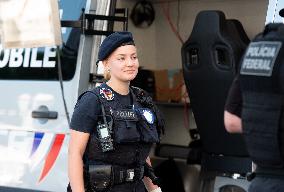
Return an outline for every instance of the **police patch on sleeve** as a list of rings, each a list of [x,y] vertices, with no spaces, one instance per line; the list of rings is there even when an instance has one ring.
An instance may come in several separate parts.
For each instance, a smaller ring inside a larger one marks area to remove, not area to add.
[[[272,74],[273,69],[275,61],[277,57],[282,44],[281,42],[275,42],[261,41],[259,42],[253,42],[251,43],[246,51],[242,64],[240,72],[240,74],[246,75],[263,76],[271,76]]]
[[[155,117],[152,111],[148,109],[142,109],[142,115],[146,120],[149,124],[153,124],[154,122],[154,117]]]
[[[100,96],[109,101],[114,99],[114,95],[112,91],[113,90],[108,89],[110,88],[105,88],[103,87],[101,88],[100,89]]]

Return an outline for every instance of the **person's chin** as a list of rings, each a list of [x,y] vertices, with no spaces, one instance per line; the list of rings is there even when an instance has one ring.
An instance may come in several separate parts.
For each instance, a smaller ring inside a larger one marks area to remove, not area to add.
[[[128,75],[125,79],[128,81],[134,80],[133,79],[137,76],[133,74],[134,75]]]
[[[129,82],[133,80],[135,78],[129,78],[125,79],[125,81]]]

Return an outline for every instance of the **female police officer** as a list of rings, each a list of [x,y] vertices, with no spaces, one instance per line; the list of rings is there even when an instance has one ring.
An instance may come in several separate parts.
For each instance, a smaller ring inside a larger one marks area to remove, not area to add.
[[[159,141],[159,135],[160,131],[163,127],[163,122],[156,107],[149,96],[143,90],[134,87],[130,87],[130,81],[134,79],[137,74],[139,64],[137,56],[137,52],[131,32],[116,32],[107,37],[103,42],[100,47],[98,55],[98,60],[103,62],[106,74],[111,78],[106,82],[92,90],[84,93],[79,97],[72,116],[69,149],[69,172],[70,184],[73,192],[93,191],[112,192],[130,192],[134,191],[139,192],[145,192],[145,186],[149,192],[158,192],[162,190],[152,183],[151,179],[145,176],[145,162],[151,163],[148,155],[152,144]]]

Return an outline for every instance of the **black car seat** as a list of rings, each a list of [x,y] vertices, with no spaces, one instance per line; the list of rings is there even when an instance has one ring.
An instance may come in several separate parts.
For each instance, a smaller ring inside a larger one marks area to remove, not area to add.
[[[227,133],[224,126],[223,113],[224,115],[224,106],[228,91],[238,68],[238,64],[241,57],[244,52],[249,40],[244,31],[241,24],[233,20],[226,20],[224,13],[220,11],[201,11],[197,16],[190,37],[184,44],[181,51],[182,55],[183,71],[185,82],[190,99],[190,103],[202,144],[201,169],[201,176],[213,172],[215,176],[226,173],[230,174],[237,173],[243,175],[251,171],[251,162],[246,149],[244,141],[241,135],[235,135]]]

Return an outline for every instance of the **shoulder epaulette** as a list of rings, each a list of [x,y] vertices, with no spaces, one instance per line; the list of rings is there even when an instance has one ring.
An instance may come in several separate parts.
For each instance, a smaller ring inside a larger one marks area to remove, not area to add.
[[[131,85],[131,90],[132,88],[133,92],[136,96],[137,97],[142,97],[149,96],[149,94],[147,93],[148,92],[143,89],[138,87],[132,86]]]

